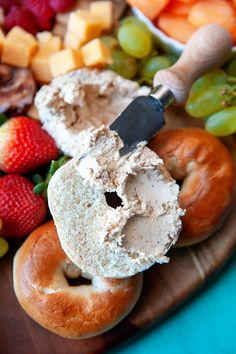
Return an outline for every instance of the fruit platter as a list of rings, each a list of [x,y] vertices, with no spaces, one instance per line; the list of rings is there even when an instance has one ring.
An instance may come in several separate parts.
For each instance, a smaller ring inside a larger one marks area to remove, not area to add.
[[[235,164],[236,160],[236,59],[234,55],[236,1],[166,0],[159,1],[129,0],[100,1],[78,0],[0,0],[0,291],[2,305],[0,315],[0,352],[6,354],[18,353],[27,354],[104,353],[124,343],[159,321],[181,304],[225,264],[236,248]],[[181,50],[175,51],[168,45],[168,39],[179,41]],[[161,42],[154,28],[164,33]]]

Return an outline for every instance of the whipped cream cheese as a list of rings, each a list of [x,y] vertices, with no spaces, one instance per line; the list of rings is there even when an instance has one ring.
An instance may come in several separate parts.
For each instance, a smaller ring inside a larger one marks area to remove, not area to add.
[[[117,115],[121,113],[134,98],[140,95],[147,95],[150,90],[148,87],[140,87],[136,82],[125,79],[110,70],[99,70],[83,68],[79,70],[57,77],[48,85],[43,86],[38,92],[35,99],[35,104],[38,110],[40,119],[44,128],[54,139],[58,146],[64,154],[73,157],[81,153],[83,149],[82,143],[87,134],[87,129],[106,125],[110,125]]]
[[[168,262],[168,258],[165,256],[170,247],[176,242],[181,228],[181,217],[183,213],[178,203],[179,187],[166,170],[161,159],[143,143],[139,145],[137,149],[127,155],[121,157],[119,151],[123,144],[118,135],[105,126],[95,129],[90,128],[85,132],[82,144],[85,154],[76,156],[56,172],[49,183],[48,194],[49,207],[55,222],[62,247],[70,259],[84,271],[94,275],[108,277],[121,278],[133,275],[148,268],[154,264]],[[108,200],[107,195],[112,199],[115,193],[119,198],[120,202],[115,208]]]

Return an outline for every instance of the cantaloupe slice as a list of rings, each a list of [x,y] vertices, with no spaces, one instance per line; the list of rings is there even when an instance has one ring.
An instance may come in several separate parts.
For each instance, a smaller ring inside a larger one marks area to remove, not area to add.
[[[188,16],[189,13],[192,7],[192,3],[182,2],[178,0],[175,1],[173,0],[172,1],[171,0],[165,9],[165,12],[167,12],[171,14],[184,16]]]
[[[165,7],[169,2],[171,0],[127,0],[128,4],[131,6],[138,8],[143,14],[149,18],[149,19],[154,20]]]
[[[221,0],[210,0],[206,1],[202,0],[196,2],[192,7],[189,13],[188,20],[191,24],[197,27],[200,27],[207,24],[214,23],[218,24],[224,27],[233,33],[236,25],[236,17],[234,9],[232,5],[229,1]]]
[[[157,27],[158,27],[168,35],[173,38],[185,44],[188,40],[196,30],[196,27],[191,24],[188,22],[186,17],[182,16],[178,16],[166,13],[163,12],[158,18],[156,22]]]

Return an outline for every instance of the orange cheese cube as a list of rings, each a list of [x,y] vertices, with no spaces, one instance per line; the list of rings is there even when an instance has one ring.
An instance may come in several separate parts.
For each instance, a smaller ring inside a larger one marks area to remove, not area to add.
[[[1,28],[0,29],[0,54],[1,54],[4,42],[5,37],[3,32]]]
[[[62,49],[62,42],[61,37],[57,36],[55,36],[50,32],[44,31],[46,32],[41,32],[37,34],[37,38],[39,43],[39,49],[44,51],[48,53],[48,54],[52,54]]]
[[[37,45],[37,42],[34,36],[26,31],[20,27],[19,26],[15,26],[9,31],[6,37],[8,39],[21,39],[21,41],[27,44],[36,45]]]
[[[70,71],[78,69],[82,67],[83,67],[83,61],[81,52],[77,50],[70,48],[66,49],[64,49],[56,53],[51,55],[49,58],[50,67],[51,73],[53,77],[64,74]]]
[[[111,1],[95,1],[97,2],[92,2],[90,5],[90,12],[98,19],[102,26],[102,29],[106,30],[110,30],[112,28],[113,20],[113,5]]]
[[[72,12],[69,17],[68,24],[68,31],[71,32],[81,39],[82,42],[85,43],[95,38],[100,36],[102,31],[102,26],[99,21],[98,19],[88,12],[79,10],[78,11]]]
[[[2,62],[8,64],[19,67],[28,67],[30,63],[31,58],[37,49],[38,45],[36,39],[30,34],[19,27],[15,27],[6,35],[3,47]]]
[[[49,57],[50,55],[46,53],[41,50],[39,50],[34,56],[31,61],[31,69],[36,80],[43,83],[48,83],[52,80],[52,76],[50,68]]]
[[[94,39],[82,47],[81,50],[85,66],[90,67],[99,66],[109,64],[113,63],[112,62],[112,57],[110,51],[103,43],[100,39]]]
[[[70,48],[79,49],[83,43],[80,38],[73,33],[68,31],[67,30],[64,40],[64,47],[66,48]]]
[[[44,32],[38,32],[36,35],[37,40],[42,43],[49,42],[53,36],[51,32],[47,31],[42,31]]]

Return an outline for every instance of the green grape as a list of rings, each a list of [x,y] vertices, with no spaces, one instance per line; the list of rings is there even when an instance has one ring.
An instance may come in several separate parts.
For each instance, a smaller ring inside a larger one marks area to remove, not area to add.
[[[171,65],[172,65],[176,63],[176,62],[179,58],[180,57],[175,54],[167,54],[164,56],[168,57],[169,61],[170,59]]]
[[[223,70],[217,69],[201,77],[197,80],[195,82],[191,88],[191,92],[195,92],[199,91],[206,90],[211,86],[216,85],[223,84],[227,82],[227,75]]]
[[[236,59],[234,59],[230,61],[226,68],[226,70],[228,74],[228,75],[235,76],[236,76]]]
[[[141,21],[141,20],[134,16],[127,16],[129,17],[125,17],[122,21],[121,19],[120,26],[120,27],[124,25],[130,24],[134,24],[138,26],[142,29],[146,31],[146,32],[150,34],[151,33],[145,23]]]
[[[138,66],[136,59],[132,57],[126,53],[121,50],[114,50],[112,53],[113,62],[112,64],[108,66],[108,68],[127,79],[131,79],[136,75]]]
[[[152,79],[157,71],[167,68],[171,65],[171,63],[170,59],[166,56],[162,55],[164,56],[160,56],[152,57],[148,59],[147,60],[143,66],[141,66],[140,72],[141,76],[145,77],[146,78],[150,78]]]
[[[230,94],[226,91],[231,89],[228,85],[216,85],[218,86],[213,86],[206,90],[197,92],[192,92],[189,97],[186,103],[185,108],[186,110],[192,117],[199,118],[205,117],[210,115],[223,109],[227,102],[228,94]]]
[[[120,45],[125,52],[130,55],[136,58],[143,58],[149,55],[152,49],[152,36],[140,27],[134,24],[128,24],[121,26],[118,31],[118,40]]]
[[[119,47],[119,45],[117,40],[114,36],[110,36],[109,35],[105,36],[102,36],[101,39],[103,42],[111,51]]]
[[[4,239],[5,238],[0,237],[0,258],[4,256],[7,252],[9,248],[8,242]]]
[[[218,136],[225,136],[230,135],[236,132],[236,107],[230,107],[216,113],[209,117],[206,121],[205,127],[208,132],[213,135]]]

